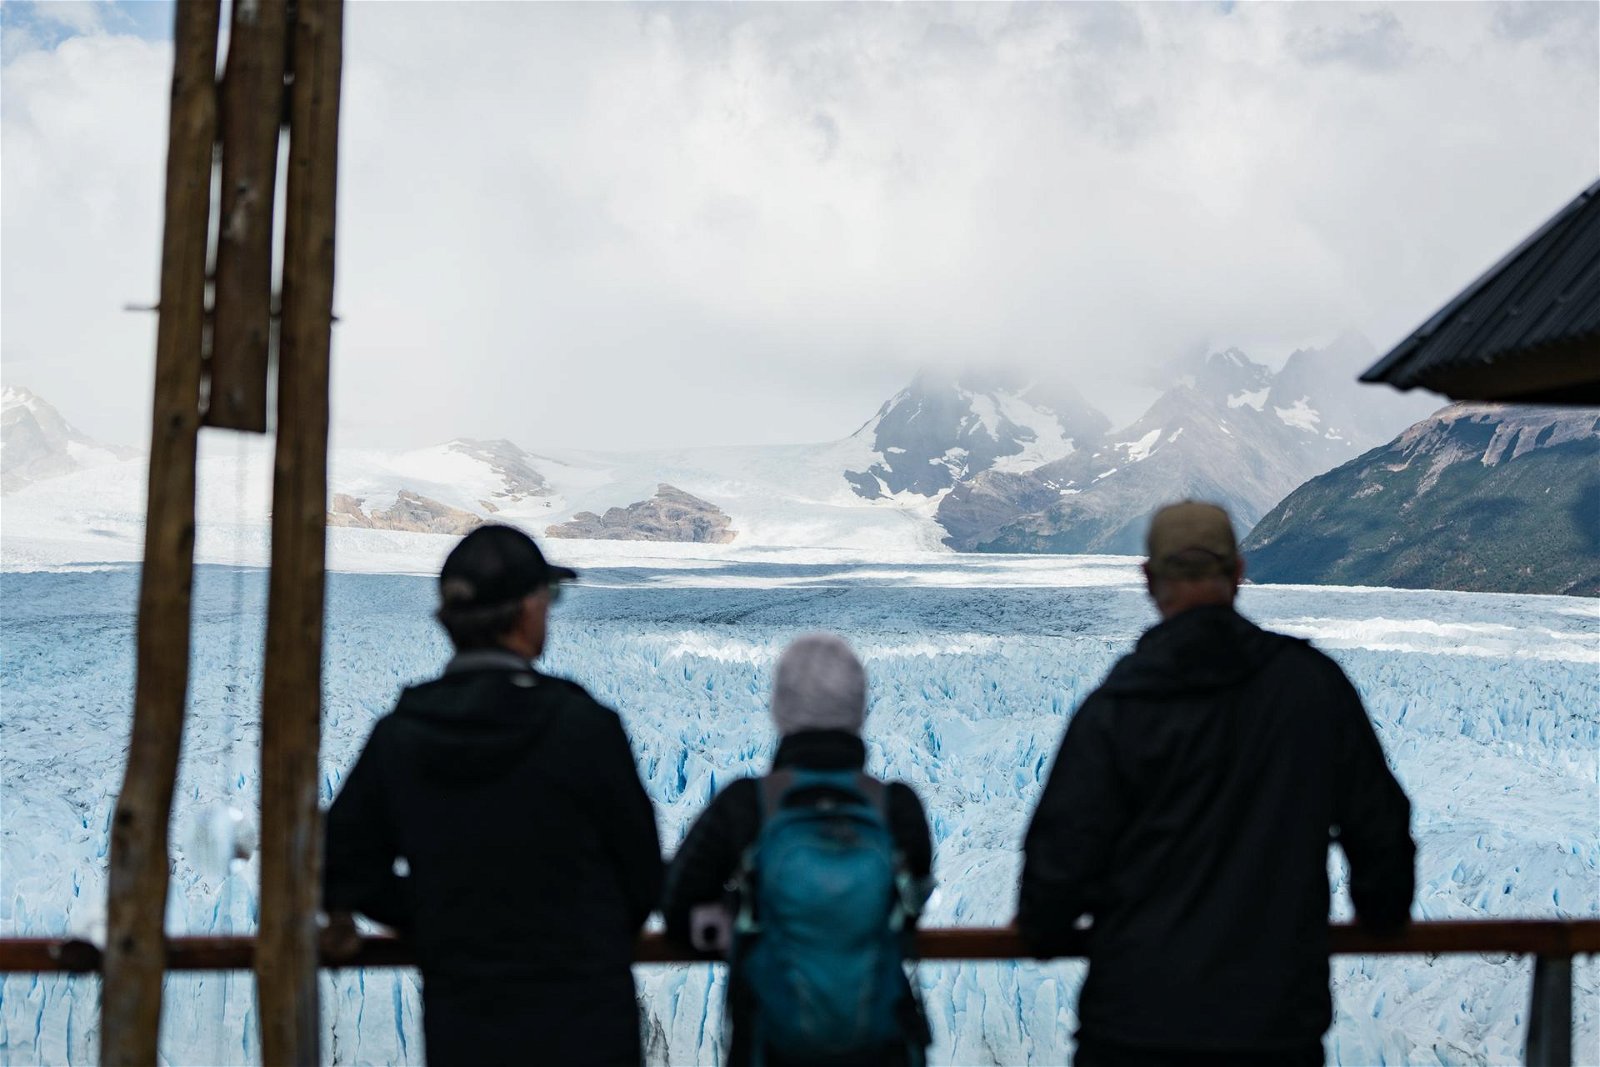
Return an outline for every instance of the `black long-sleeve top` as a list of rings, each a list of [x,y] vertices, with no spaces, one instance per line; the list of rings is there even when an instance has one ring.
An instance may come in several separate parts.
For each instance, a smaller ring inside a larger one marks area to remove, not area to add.
[[[596,976],[626,979],[639,932],[660,895],[663,872],[653,808],[642,786],[621,721],[574,683],[539,673],[509,656],[490,656],[488,667],[449,671],[440,679],[405,690],[392,714],[380,719],[327,814],[324,904],[329,911],[355,911],[402,930],[415,946],[421,970],[430,980]]]

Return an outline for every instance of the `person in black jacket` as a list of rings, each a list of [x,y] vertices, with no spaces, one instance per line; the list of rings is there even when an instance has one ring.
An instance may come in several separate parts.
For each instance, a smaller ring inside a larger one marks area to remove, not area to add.
[[[324,904],[329,913],[358,912],[403,933],[415,950],[422,976],[427,1061],[434,1065],[511,1063],[638,1064],[641,1058],[639,1017],[631,968],[636,939],[659,894],[663,874],[655,818],[618,716],[572,682],[543,674],[531,665],[543,651],[548,606],[572,571],[547,564],[531,538],[507,526],[485,526],[464,537],[443,565],[439,617],[458,651],[439,679],[404,690],[393,712],[379,721],[327,814]]]
[[[1410,804],[1391,773],[1359,697],[1336,663],[1305,642],[1259,629],[1232,608],[1243,570],[1227,513],[1217,506],[1187,501],[1157,511],[1149,530],[1148,588],[1164,620],[1148,631],[1073,716],[1026,837],[1017,921],[1026,944],[1041,958],[1061,953],[1081,918],[1089,916],[1089,972],[1080,996],[1077,1064],[1320,1064],[1332,1012],[1328,964],[1328,846],[1337,841],[1349,860],[1351,893],[1360,922],[1379,932],[1406,924],[1414,888],[1414,846],[1409,830]]]
[[[845,642],[831,635],[815,634],[798,639],[779,657],[770,712],[781,737],[773,762],[773,770],[861,770],[867,751],[860,735],[866,712],[866,679],[863,667]],[[755,842],[761,828],[761,779],[745,777],[722,788],[692,826],[669,867],[662,908],[669,940],[700,949],[725,947],[731,889],[747,849]],[[927,819],[917,793],[899,781],[884,785],[887,822],[920,906],[931,890],[932,843]],[[760,1063],[767,1067],[787,1067],[781,1049],[753,1050],[749,1031],[752,1003],[735,976],[730,980],[728,998],[728,1067]],[[901,1003],[906,1038],[864,1061],[871,1064],[905,1064],[918,1061],[928,1042],[927,1024],[908,983]],[[809,788],[792,797],[795,804],[822,802],[825,796],[809,797]]]

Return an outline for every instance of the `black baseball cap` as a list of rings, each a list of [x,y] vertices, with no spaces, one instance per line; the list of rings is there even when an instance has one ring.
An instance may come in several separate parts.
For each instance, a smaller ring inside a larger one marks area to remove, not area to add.
[[[447,607],[487,607],[517,600],[547,586],[576,578],[577,571],[550,564],[532,539],[522,531],[506,525],[491,524],[482,526],[467,534],[447,556],[440,574],[441,603]]]

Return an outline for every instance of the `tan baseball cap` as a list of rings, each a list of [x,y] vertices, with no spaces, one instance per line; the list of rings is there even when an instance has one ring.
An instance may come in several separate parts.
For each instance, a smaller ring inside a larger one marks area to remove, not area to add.
[[[1189,500],[1161,507],[1152,517],[1147,538],[1149,565],[1152,573],[1162,577],[1181,579],[1196,579],[1230,574],[1236,566],[1238,557],[1237,543],[1228,513],[1216,504]]]

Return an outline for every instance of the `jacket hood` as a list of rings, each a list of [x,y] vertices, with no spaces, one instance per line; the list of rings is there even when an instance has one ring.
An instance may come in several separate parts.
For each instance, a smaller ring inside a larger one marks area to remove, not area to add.
[[[801,731],[781,738],[773,760],[773,769],[795,767],[819,770],[862,769],[866,760],[866,746],[862,738],[853,731],[825,729]]]
[[[1192,609],[1158,624],[1141,636],[1134,651],[1117,663],[1101,689],[1111,695],[1159,696],[1227,688],[1240,684],[1261,670],[1295,639],[1265,631],[1237,613],[1231,606],[1209,606]]]
[[[528,668],[495,667],[447,673],[437,680],[404,690],[393,713],[397,728],[403,730],[421,774],[436,781],[465,782],[501,777],[524,760],[529,748],[541,742],[550,729],[554,709],[547,698],[554,681]]]

